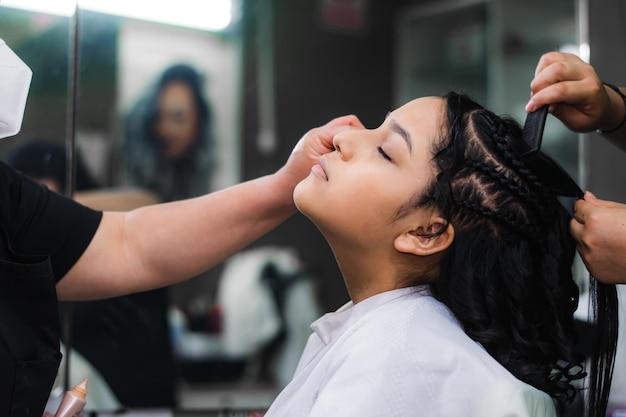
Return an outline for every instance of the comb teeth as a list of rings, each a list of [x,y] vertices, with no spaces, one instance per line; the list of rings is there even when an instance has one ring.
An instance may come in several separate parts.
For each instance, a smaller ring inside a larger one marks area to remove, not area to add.
[[[546,105],[535,111],[528,113],[525,123],[523,127],[522,136],[523,142],[527,145],[527,150],[521,155],[524,156],[540,149],[545,124],[548,112],[548,106]]]
[[[529,159],[532,154],[533,163],[533,167],[536,172],[549,187],[558,195],[579,198],[583,196],[583,192],[578,185],[571,177],[555,160],[540,152],[538,152],[541,146],[544,128],[548,113],[548,105],[542,107],[534,112],[528,114],[522,131],[522,140],[526,148],[521,156]]]

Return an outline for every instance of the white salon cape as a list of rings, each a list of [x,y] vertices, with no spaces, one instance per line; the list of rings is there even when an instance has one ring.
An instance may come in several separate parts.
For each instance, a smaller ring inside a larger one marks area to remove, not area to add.
[[[326,314],[312,324],[313,333],[310,337],[293,379],[277,397],[264,417],[343,417],[347,416],[362,417],[412,416],[439,417],[556,417],[554,402],[549,395],[517,379],[485,351],[483,347],[468,337],[447,307],[430,296],[427,287],[412,287],[381,293],[356,304],[348,303],[335,312]]]

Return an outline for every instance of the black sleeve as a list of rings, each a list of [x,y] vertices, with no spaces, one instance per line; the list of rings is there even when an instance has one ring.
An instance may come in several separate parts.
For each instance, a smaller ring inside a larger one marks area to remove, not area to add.
[[[0,225],[7,239],[10,251],[20,256],[49,256],[56,282],[60,280],[81,256],[93,237],[101,221],[102,213],[85,207],[66,197],[50,191],[45,187],[23,176],[0,161]]]

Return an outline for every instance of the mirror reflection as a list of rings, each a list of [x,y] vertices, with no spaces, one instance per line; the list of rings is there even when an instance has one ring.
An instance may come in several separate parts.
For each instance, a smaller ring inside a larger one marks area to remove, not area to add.
[[[521,3],[512,0],[486,1],[368,0],[295,2],[277,0],[241,2],[241,18],[220,32],[144,20],[81,8],[74,17],[0,6],[3,21],[0,34],[35,72],[21,134],[1,144],[0,156],[26,174],[96,209],[118,210],[193,197],[274,171],[285,161],[298,138],[309,129],[342,114],[356,113],[368,128],[380,124],[379,116],[415,96],[438,94],[450,88],[466,90],[489,107],[523,120],[528,87],[541,52],[578,46],[575,1],[536,1]],[[322,313],[335,310],[348,299],[328,245],[310,223],[298,216],[211,271],[174,287],[97,302],[74,303],[68,321],[72,325],[70,378],[74,384],[90,373],[90,409],[115,410],[123,407],[138,408],[216,409],[227,407],[264,410],[291,376],[308,335],[310,323]],[[576,177],[579,168],[577,142],[561,124],[548,122],[544,147]],[[78,61],[76,108],[70,108],[68,74],[73,59]],[[75,123],[74,151],[67,152],[68,119]],[[74,184],[66,182],[68,155],[75,167]],[[77,54],[72,50],[71,25],[77,29]]]
[[[86,109],[79,99],[77,115],[77,155],[87,155],[105,189],[96,193],[102,200],[120,192],[149,195],[155,203],[194,197],[238,182],[237,143],[238,53],[238,33],[219,34],[193,29],[118,17],[81,9],[78,15],[80,78],[79,87],[89,99]],[[210,358],[220,365],[222,353],[213,336],[219,329],[219,315],[209,320],[210,311],[214,303],[212,277],[208,274],[180,287],[170,287],[108,300],[74,303],[73,348],[100,372],[118,403],[130,408],[179,407],[179,385],[190,380],[188,362],[199,363],[198,359]],[[100,409],[113,409],[118,405],[104,403]],[[146,199],[133,198],[138,204],[152,203]],[[186,348],[191,343],[201,344],[194,348]],[[89,112],[89,106],[98,106]],[[210,367],[205,374],[212,374]]]

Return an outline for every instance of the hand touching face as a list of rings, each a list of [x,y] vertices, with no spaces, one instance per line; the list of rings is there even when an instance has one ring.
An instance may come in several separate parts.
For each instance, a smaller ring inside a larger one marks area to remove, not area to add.
[[[410,102],[391,113],[380,127],[371,130],[361,129],[344,130],[333,137],[334,151],[322,157],[319,164],[313,167],[309,176],[295,188],[294,200],[299,210],[310,218],[325,235],[335,235],[365,242],[377,242],[380,237],[398,232],[391,226],[400,210],[431,183],[434,171],[431,162],[432,141],[440,135],[440,121],[443,114],[443,102],[442,98],[428,97]]]

